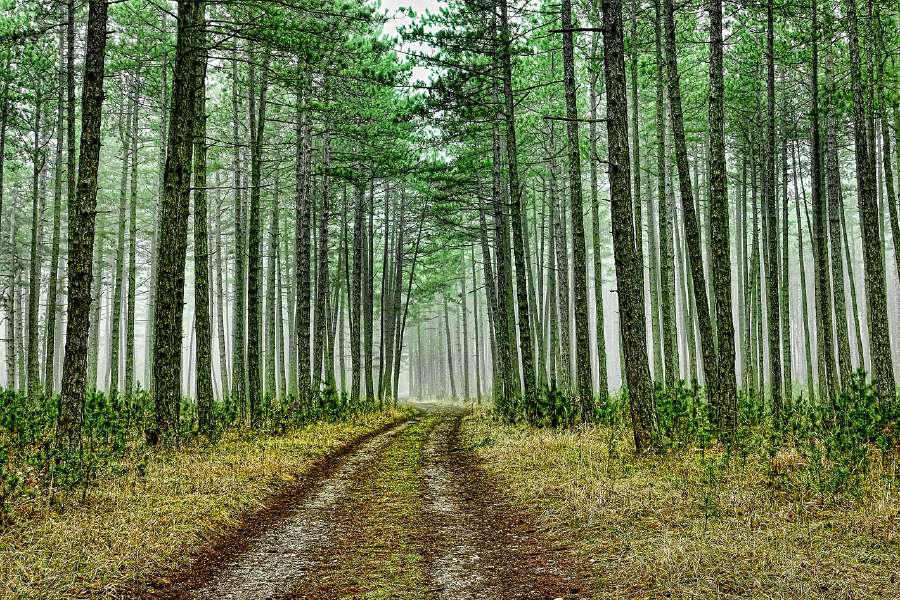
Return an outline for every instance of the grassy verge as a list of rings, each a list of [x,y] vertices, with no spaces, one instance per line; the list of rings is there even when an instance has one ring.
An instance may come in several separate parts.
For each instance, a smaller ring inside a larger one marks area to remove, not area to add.
[[[196,440],[178,450],[149,450],[141,443],[127,449],[122,459],[111,466],[107,475],[94,481],[86,490],[78,489],[51,497],[35,489],[19,496],[12,509],[16,521],[0,533],[0,599],[75,598],[117,598],[124,589],[185,561],[201,545],[208,544],[237,523],[241,514],[261,506],[276,489],[301,477],[314,460],[347,444],[361,436],[404,418],[409,413],[393,410],[330,423],[316,423],[279,435],[263,435],[241,430],[229,430],[213,445]]]
[[[773,452],[762,443],[749,442],[738,454],[727,454],[722,447],[688,447],[662,457],[638,458],[633,455],[629,429],[594,426],[569,430],[536,429],[496,424],[485,411],[466,420],[464,438],[483,460],[486,468],[517,500],[536,509],[550,528],[572,544],[579,559],[590,566],[597,598],[900,598],[900,498],[895,460],[874,450],[854,486],[840,493],[823,491],[822,478],[833,471],[827,463],[814,465],[789,448]]]

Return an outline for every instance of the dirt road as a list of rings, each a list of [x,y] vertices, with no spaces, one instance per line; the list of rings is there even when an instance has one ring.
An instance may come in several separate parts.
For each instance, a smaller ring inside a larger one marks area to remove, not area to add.
[[[233,599],[237,600],[362,598],[409,599],[529,599],[586,598],[565,549],[555,549],[545,539],[531,514],[514,508],[485,475],[470,452],[460,446],[459,433],[464,407],[422,404],[416,417],[355,445],[341,455],[326,460],[301,485],[275,499],[267,509],[247,519],[240,529],[177,575],[169,574],[157,589],[147,591],[142,597],[160,599]]]

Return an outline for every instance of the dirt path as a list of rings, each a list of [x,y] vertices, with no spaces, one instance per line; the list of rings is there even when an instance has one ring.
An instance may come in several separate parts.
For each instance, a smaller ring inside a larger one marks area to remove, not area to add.
[[[155,592],[144,597],[172,599],[295,599],[368,598],[458,600],[476,599],[530,599],[585,598],[566,553],[553,549],[539,532],[533,516],[514,509],[489,481],[471,454],[460,446],[458,434],[464,410],[458,407],[419,405],[422,414],[364,442],[326,464],[294,495],[247,522],[238,532]]]

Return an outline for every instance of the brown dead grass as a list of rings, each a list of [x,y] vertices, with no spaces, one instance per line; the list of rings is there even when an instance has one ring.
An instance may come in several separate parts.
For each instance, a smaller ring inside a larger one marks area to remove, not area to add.
[[[336,450],[363,435],[404,418],[409,413],[393,410],[341,422],[313,424],[282,435],[262,436],[239,431],[228,431],[216,445],[191,444],[176,451],[154,451],[142,476],[138,464],[143,456],[138,447],[130,450],[120,466],[120,475],[101,479],[88,490],[83,502],[81,489],[57,497],[51,506],[43,496],[22,497],[14,508],[18,518],[15,524],[0,534],[0,599],[89,598],[119,598],[128,587],[137,587],[150,576],[183,564],[198,548],[211,543],[236,524],[243,513],[261,507],[276,489],[302,476],[315,459]]]
[[[900,598],[900,496],[895,463],[873,455],[869,472],[853,494],[823,494],[814,487],[806,461],[795,451],[784,449],[771,458],[762,451],[727,457],[722,448],[691,448],[663,457],[635,458],[629,430],[590,426],[571,430],[546,430],[496,424],[482,411],[467,419],[464,434],[490,473],[506,486],[517,501],[536,509],[554,533],[571,542],[578,561],[588,566],[597,598],[827,598],[831,599]]]

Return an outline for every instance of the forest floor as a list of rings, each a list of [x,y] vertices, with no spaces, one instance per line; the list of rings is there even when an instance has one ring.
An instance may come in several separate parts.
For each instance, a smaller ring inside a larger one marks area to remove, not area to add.
[[[575,566],[570,547],[539,526],[533,512],[517,505],[496,487],[470,448],[465,446],[460,434],[467,409],[461,405],[419,403],[414,417],[322,464],[301,486],[281,495],[209,551],[199,554],[188,567],[159,579],[139,597],[156,600],[193,599],[405,599],[492,600],[582,598],[590,597]]]
[[[572,545],[575,563],[587,566],[584,584],[597,598],[662,599],[672,598],[711,599],[775,598],[852,600],[900,598],[900,483],[897,456],[870,449],[867,457],[847,473],[822,457],[817,461],[790,446],[789,440],[773,448],[764,432],[747,439],[739,450],[729,454],[720,444],[690,445],[645,457],[634,456],[630,427],[580,426],[569,429],[544,429],[498,423],[485,408],[466,419],[461,443],[472,448],[490,477],[521,504],[540,514],[541,527]],[[839,490],[833,478],[847,475]]]
[[[177,565],[188,563],[200,549],[212,547],[246,521],[249,515],[264,514],[272,498],[284,492],[301,490],[329,460],[350,452],[360,444],[410,417],[410,409],[366,413],[336,422],[320,422],[282,432],[258,432],[235,428],[227,430],[213,443],[197,436],[178,448],[147,448],[143,441],[130,440],[125,449],[97,468],[88,486],[73,489],[42,485],[36,470],[19,460],[22,485],[15,497],[5,499],[12,521],[0,529],[0,600],[35,600],[71,598],[120,599],[130,590],[145,589],[145,581]]]

